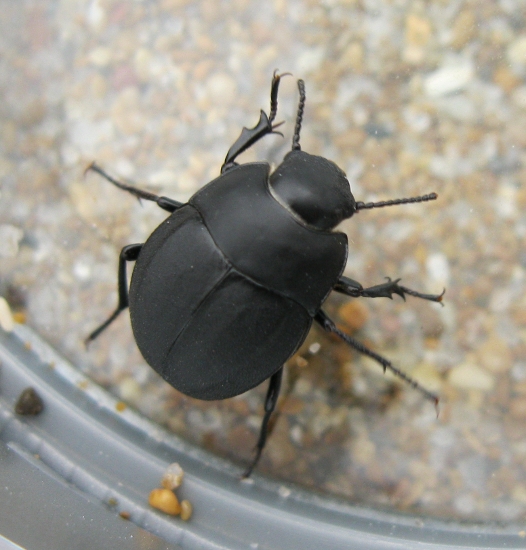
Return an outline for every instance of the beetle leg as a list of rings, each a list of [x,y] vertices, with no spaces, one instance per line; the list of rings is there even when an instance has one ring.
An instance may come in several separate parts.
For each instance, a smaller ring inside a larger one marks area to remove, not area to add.
[[[365,288],[358,282],[352,279],[341,276],[334,287],[334,290],[352,297],[370,297],[368,298],[385,297],[392,299],[394,293],[400,296],[405,300],[405,294],[427,300],[441,303],[445,292],[445,288],[440,295],[427,294],[421,293],[400,285],[398,283],[400,279],[393,280],[387,276],[387,282],[377,285],[371,287]]]
[[[238,138],[228,151],[221,169],[221,174],[238,165],[235,161],[236,157],[253,145],[267,134],[278,133],[274,130],[283,123],[272,124],[277,112],[277,101],[280,79],[284,76],[291,73],[278,74],[275,70],[271,84],[271,96],[270,113],[269,117],[262,109],[260,112],[260,119],[254,128],[249,129],[244,126]]]
[[[126,266],[126,262],[131,261],[136,261],[144,244],[133,244],[124,247],[121,251],[119,258],[118,273],[118,306],[109,318],[86,338],[85,342],[86,346],[100,335],[117,317],[122,311],[128,307],[128,295]]]
[[[267,436],[269,432],[269,420],[274,410],[279,396],[283,372],[283,367],[271,376],[265,402],[265,413],[263,418],[258,441],[256,446],[256,450],[254,458],[243,474],[241,478],[248,478],[259,461],[261,454],[266,442]]]
[[[117,187],[132,194],[141,202],[142,199],[156,202],[159,207],[172,213],[184,204],[169,198],[157,195],[148,191],[142,190],[130,185],[118,181],[108,174],[94,162],[93,162],[86,168],[85,173],[89,171],[94,171],[103,177],[108,181]]]
[[[397,368],[388,360],[381,356],[347,334],[337,328],[335,324],[327,315],[323,310],[319,310],[314,319],[321,325],[324,330],[335,334],[356,350],[378,362],[382,367],[384,372],[388,369],[411,386],[419,391],[429,400],[433,402],[438,413],[438,404],[439,400],[436,395],[422,387],[419,383]]]

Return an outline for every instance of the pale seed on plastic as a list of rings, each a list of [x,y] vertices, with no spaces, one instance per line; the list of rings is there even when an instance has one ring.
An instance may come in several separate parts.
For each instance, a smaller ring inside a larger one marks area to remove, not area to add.
[[[192,514],[193,510],[192,504],[188,500],[184,500],[182,501],[181,502],[181,519],[185,521],[189,520]]]

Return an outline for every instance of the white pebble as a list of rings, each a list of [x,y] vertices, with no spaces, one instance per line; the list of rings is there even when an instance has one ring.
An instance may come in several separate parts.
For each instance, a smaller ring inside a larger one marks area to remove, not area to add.
[[[466,122],[475,121],[480,114],[471,98],[466,95],[461,95],[447,96],[446,98],[442,98],[438,104],[441,112],[458,121]]]
[[[494,385],[494,377],[476,365],[469,363],[465,363],[453,368],[449,373],[448,378],[449,383],[455,387],[463,389],[473,389],[487,392],[493,389]]]
[[[23,231],[15,226],[7,224],[2,224],[0,227],[0,257],[6,258],[10,258],[14,257],[18,254],[19,244],[23,237]]]
[[[2,297],[0,297],[0,326],[4,331],[9,332],[13,331],[14,325],[14,320],[9,305],[6,300]]]
[[[325,57],[325,48],[322,46],[317,46],[319,47],[308,48],[303,51],[299,56],[297,60],[297,70],[298,74],[303,74],[317,70],[323,61]]]
[[[207,81],[206,86],[209,97],[215,104],[224,105],[229,105],[235,102],[235,100],[237,93],[237,84],[235,80],[226,73],[214,73]]]
[[[526,66],[526,36],[522,35],[511,43],[507,49],[506,54],[507,59],[511,64],[518,65]]]
[[[315,342],[309,346],[309,352],[314,355],[318,353],[321,347],[321,345],[317,342]]]
[[[426,263],[427,274],[433,283],[447,287],[450,280],[450,271],[448,259],[443,253],[433,253],[428,256]]]
[[[86,15],[86,20],[88,24],[92,27],[96,29],[100,28],[104,22],[105,18],[105,12],[102,6],[100,0],[92,0],[88,7]]]
[[[473,64],[468,61],[459,61],[454,64],[447,65],[435,71],[426,77],[424,81],[424,89],[428,97],[437,98],[455,92],[462,91],[473,78],[474,74]]]
[[[98,67],[104,67],[110,64],[113,55],[112,48],[100,46],[90,51],[88,58],[92,64]]]
[[[135,402],[140,398],[141,394],[141,386],[135,379],[130,377],[125,377],[119,384],[119,394],[121,398],[125,401],[130,402]]]
[[[79,280],[84,281],[88,280],[92,275],[92,263],[89,263],[83,259],[79,259],[74,263],[73,268],[73,273]]]
[[[167,468],[164,474],[161,482],[162,486],[166,489],[174,490],[180,486],[183,480],[184,472],[180,465],[177,463],[171,463]]]
[[[495,211],[503,218],[511,219],[516,218],[519,214],[517,206],[518,202],[517,197],[517,191],[516,187],[510,184],[503,184],[498,188],[497,195],[497,199],[495,202]]]
[[[520,86],[515,89],[512,95],[512,100],[515,105],[519,108],[524,109],[526,109],[526,86],[524,85]]]

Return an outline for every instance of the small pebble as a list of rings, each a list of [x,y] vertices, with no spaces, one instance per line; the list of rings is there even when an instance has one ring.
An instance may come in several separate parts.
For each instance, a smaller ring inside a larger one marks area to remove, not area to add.
[[[173,490],[177,488],[181,485],[184,475],[184,471],[178,463],[171,463],[167,468],[164,474],[162,479],[161,484],[163,488]]]
[[[432,27],[429,19],[411,13],[406,17],[405,38],[408,43],[414,46],[424,46],[430,39],[432,32]]]
[[[310,354],[314,355],[318,353],[320,350],[321,346],[319,342],[314,342],[314,343],[310,345],[308,349]]]
[[[44,405],[43,401],[34,388],[28,387],[22,391],[15,406],[15,412],[20,415],[31,416],[37,415],[42,412]]]
[[[119,384],[118,388],[120,397],[125,401],[130,402],[134,402],[140,397],[141,393],[141,386],[134,378],[130,377],[125,377]]]
[[[424,81],[424,87],[426,94],[430,98],[437,98],[463,90],[474,77],[474,69],[472,63],[459,60],[457,63],[445,66],[428,75]]]
[[[429,254],[426,263],[426,268],[428,276],[432,280],[431,286],[437,285],[445,287],[449,286],[450,278],[450,271],[449,262],[447,256],[440,252]]]
[[[474,10],[466,9],[460,12],[454,20],[452,29],[453,33],[451,44],[453,48],[458,49],[463,47],[475,36],[477,31],[476,20]]]
[[[338,311],[339,316],[345,325],[351,332],[355,332],[364,326],[368,318],[368,309],[362,302],[354,300],[356,301],[350,301],[341,306]]]
[[[451,369],[448,375],[448,382],[455,387],[462,389],[471,389],[480,390],[484,392],[488,392],[492,390],[495,384],[494,377],[483,370],[475,364],[465,363]]]
[[[442,386],[442,381],[440,376],[436,369],[431,365],[427,363],[420,363],[416,368],[411,371],[411,377],[428,390],[434,392],[439,392]]]
[[[295,358],[295,363],[297,367],[302,368],[302,369],[307,367],[309,363],[308,362],[305,358],[299,355],[296,355]]]
[[[91,51],[88,55],[89,61],[94,65],[101,68],[109,65],[113,57],[113,52],[111,48],[99,46]]]
[[[19,248],[19,244],[25,234],[22,230],[15,226],[7,224],[0,224],[0,258],[12,258],[18,255]]]
[[[508,344],[501,338],[494,334],[486,340],[478,350],[476,355],[481,366],[491,373],[501,373],[506,372],[512,367],[513,363],[512,359],[513,355]]]
[[[180,515],[182,520],[187,521],[189,520],[193,512],[193,508],[191,503],[187,500],[186,499],[181,501],[181,508]]]
[[[4,298],[0,296],[0,327],[6,332],[11,332],[14,328],[14,318],[8,303]]]
[[[126,403],[125,403],[122,401],[118,401],[115,406],[116,410],[119,412],[123,412],[127,407]]]
[[[181,505],[175,494],[170,489],[160,489],[158,488],[151,491],[149,498],[149,503],[152,507],[170,515],[177,515],[181,513]]]
[[[522,66],[526,66],[526,35],[521,35],[508,46],[506,53],[507,60],[512,64]]]

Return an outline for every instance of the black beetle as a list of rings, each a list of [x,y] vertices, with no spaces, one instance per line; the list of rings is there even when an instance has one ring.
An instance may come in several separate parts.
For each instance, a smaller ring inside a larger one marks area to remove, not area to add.
[[[193,195],[185,204],[118,182],[93,163],[88,169],[97,172],[118,187],[142,199],[154,201],[171,214],[152,234],[145,243],[125,246],[120,253],[118,272],[118,306],[114,313],[86,339],[87,343],[94,339],[129,305],[134,337],[144,358],[167,382],[186,395],[205,400],[225,399],[241,394],[270,378],[262,424],[254,458],[243,476],[249,476],[259,459],[267,437],[269,420],[278,399],[284,364],[304,341],[313,321],[340,337],[356,350],[372,358],[408,382],[436,404],[438,399],[382,357],[338,329],[320,307],[332,290],[354,297],[390,297],[395,293],[405,299],[405,294],[440,303],[443,295],[423,294],[399,285],[399,279],[367,288],[342,274],[346,264],[348,243],[346,235],[332,230],[341,222],[364,209],[433,200],[438,196],[434,193],[420,196],[373,203],[356,202],[344,172],[330,160],[301,151],[299,141],[305,101],[304,81],[297,80],[300,97],[291,151],[271,174],[269,163],[259,162],[238,165],[235,160],[237,156],[266,135],[276,133],[277,95],[281,76],[275,72],[272,78],[270,116],[261,110],[258,124],[252,129],[245,128],[227,154],[218,177]],[[126,268],[127,261],[136,261],[128,294]]]

